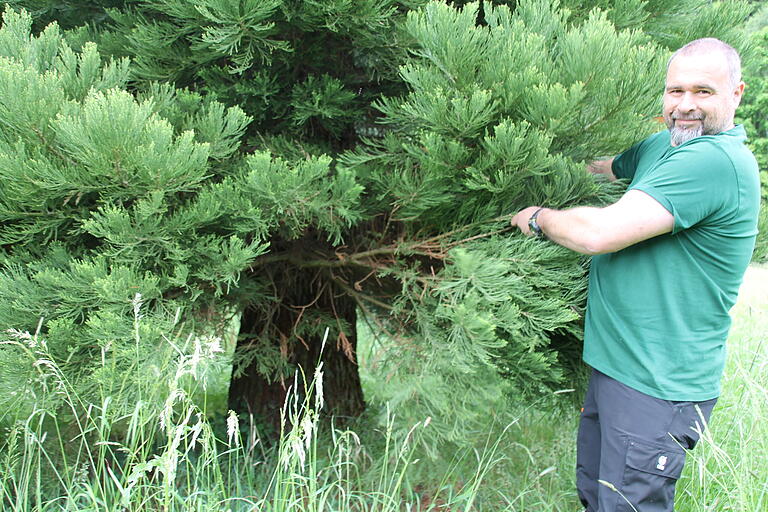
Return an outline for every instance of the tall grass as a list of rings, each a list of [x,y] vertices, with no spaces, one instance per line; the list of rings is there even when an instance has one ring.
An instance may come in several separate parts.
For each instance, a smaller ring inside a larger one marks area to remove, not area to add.
[[[689,455],[685,472],[679,483],[676,510],[684,512],[723,511],[740,511],[747,512],[768,511],[768,339],[768,266],[754,266],[748,271],[738,304],[733,308],[734,323],[728,344],[729,356],[724,378],[722,394],[713,413],[709,427],[703,433],[699,445]]]
[[[216,430],[202,408],[192,399],[186,380],[203,378],[198,373],[202,357],[216,358],[218,350],[193,350],[190,356],[184,347],[174,346],[171,352],[176,354],[162,372],[169,379],[168,392],[159,407],[151,385],[135,393],[139,398],[132,412],[120,415],[111,410],[112,397],[104,396],[99,404],[83,402],[49,356],[45,341],[37,336],[11,331],[2,348],[24,351],[49,387],[43,391],[58,396],[65,405],[66,414],[36,405],[30,416],[16,423],[0,437],[0,497],[4,510],[17,511],[227,510],[302,511],[361,510],[381,512],[421,509],[422,497],[414,492],[409,481],[410,467],[418,462],[413,448],[420,437],[429,433],[429,417],[414,425],[406,437],[395,442],[390,421],[381,433],[382,452],[373,458],[353,431],[333,428],[321,433],[320,414],[323,408],[323,366],[319,364],[313,376],[297,375],[282,411],[280,440],[270,448],[263,447],[256,433],[240,426],[240,419],[231,412],[226,419],[226,430]],[[491,443],[480,457],[477,475],[439,502],[470,509],[485,474],[494,464],[498,443]],[[199,347],[198,340],[187,340]]]
[[[116,398],[104,392],[97,403],[82,400],[49,356],[44,339],[26,333],[9,332],[2,348],[26,353],[53,400],[39,400],[30,414],[0,434],[0,494],[3,510],[16,511],[289,511],[365,511],[384,512],[452,510],[572,512],[579,509],[573,482],[577,409],[565,405],[555,411],[532,408],[496,412],[496,418],[463,446],[445,447],[436,458],[425,458],[419,440],[431,434],[429,417],[415,424],[404,438],[394,437],[391,420],[398,411],[390,411],[385,425],[358,424],[356,430],[336,428],[319,419],[323,408],[323,368],[320,363],[312,376],[297,374],[283,409],[279,442],[265,446],[247,420],[231,414],[220,418],[207,416],[204,402],[193,399],[196,387],[204,387],[206,363],[221,357],[215,340],[188,339],[171,343],[161,372],[168,384],[132,391],[138,398],[132,410],[119,412]],[[734,311],[735,321],[729,345],[731,351],[721,398],[698,447],[690,455],[678,488],[677,511],[768,511],[768,412],[766,408],[768,381],[765,334],[768,330],[767,269],[752,270],[748,279],[762,283],[746,293]]]

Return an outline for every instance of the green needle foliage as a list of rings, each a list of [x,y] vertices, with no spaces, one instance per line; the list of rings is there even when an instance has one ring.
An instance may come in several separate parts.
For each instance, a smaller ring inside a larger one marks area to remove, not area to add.
[[[136,3],[15,1],[40,16],[39,27],[61,14],[66,33],[53,23],[38,33],[29,14],[7,8],[0,34],[0,264],[0,326],[41,333],[63,374],[82,393],[114,380],[123,390],[152,378],[153,348],[165,344],[168,333],[222,336],[239,325],[229,407],[270,417],[285,399],[285,383],[299,366],[307,373],[323,358],[328,414],[359,415],[365,407],[355,357],[358,325],[366,323],[379,348],[368,375],[381,385],[366,400],[395,405],[395,431],[402,433],[430,416],[431,443],[463,440],[505,399],[537,399],[576,380],[585,289],[586,260],[553,244],[510,233],[509,215],[533,203],[555,207],[604,203],[617,196],[621,187],[596,181],[584,173],[584,161],[614,154],[655,130],[665,61],[671,48],[698,36],[719,36],[741,48],[735,28],[749,11],[743,2],[578,1],[530,0],[497,3],[362,1],[150,0]],[[0,352],[8,386],[20,386],[16,373],[35,370],[11,351]],[[5,423],[27,411],[19,393],[8,404]],[[117,355],[108,371],[96,363],[110,350]],[[126,394],[115,410],[131,411],[130,394]],[[325,352],[319,351],[326,328],[331,334]],[[145,321],[134,321],[140,303]]]

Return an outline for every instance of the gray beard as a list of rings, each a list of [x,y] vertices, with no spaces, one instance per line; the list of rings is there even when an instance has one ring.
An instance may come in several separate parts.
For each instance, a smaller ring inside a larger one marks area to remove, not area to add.
[[[670,128],[671,146],[678,146],[684,143],[702,135],[703,133],[703,124],[698,124],[700,125],[693,129],[685,129],[674,127]]]

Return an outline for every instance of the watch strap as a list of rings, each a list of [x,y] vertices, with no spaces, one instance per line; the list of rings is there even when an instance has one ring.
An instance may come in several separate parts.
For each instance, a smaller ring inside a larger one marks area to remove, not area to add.
[[[545,234],[539,225],[538,226],[537,218],[539,214],[545,207],[541,207],[534,212],[531,216],[528,221],[528,226],[532,233],[534,233],[537,238],[543,239],[547,238]]]

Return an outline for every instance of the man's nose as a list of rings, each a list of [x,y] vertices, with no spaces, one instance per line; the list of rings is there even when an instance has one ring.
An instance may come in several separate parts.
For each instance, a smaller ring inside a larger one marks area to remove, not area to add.
[[[694,95],[690,92],[685,92],[682,97],[677,107],[678,110],[684,112],[690,112],[696,110],[696,105]]]

